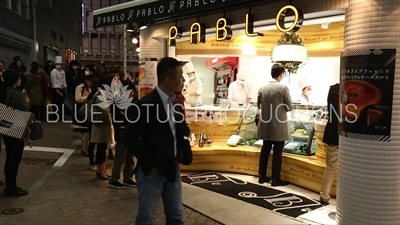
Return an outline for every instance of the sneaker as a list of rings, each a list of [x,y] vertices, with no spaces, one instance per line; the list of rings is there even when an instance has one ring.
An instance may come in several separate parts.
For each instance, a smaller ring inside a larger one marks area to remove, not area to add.
[[[123,184],[130,187],[136,187],[137,186],[136,182],[131,179],[124,181]]]
[[[125,189],[126,187],[126,185],[122,184],[118,181],[114,181],[116,182],[110,182],[108,185],[108,187],[118,189]]]

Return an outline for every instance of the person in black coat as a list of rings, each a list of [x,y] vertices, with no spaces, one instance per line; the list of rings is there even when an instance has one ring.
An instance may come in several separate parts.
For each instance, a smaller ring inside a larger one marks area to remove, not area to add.
[[[327,205],[330,198],[330,191],[335,179],[335,174],[337,170],[338,158],[338,154],[339,136],[338,131],[339,119],[337,115],[340,116],[339,112],[339,95],[340,85],[336,84],[331,86],[329,91],[327,100],[329,113],[329,119],[326,125],[324,133],[323,142],[328,145],[327,153],[326,158],[326,166],[322,181],[320,196],[320,202],[325,205]]]
[[[128,122],[125,116],[125,110],[121,109],[114,103],[110,108],[111,109],[113,125],[114,129],[114,138],[116,143],[115,148],[115,153],[114,164],[113,164],[111,177],[108,186],[111,188],[123,189],[127,186],[132,187],[136,187],[136,182],[132,178],[134,174],[134,167],[135,165],[132,152],[127,150],[121,139],[121,135],[120,130],[122,126]],[[130,97],[133,98],[135,91],[135,86],[128,81],[124,80],[119,80],[125,88],[126,85],[129,92],[130,90]],[[124,163],[123,176],[123,182],[122,185],[119,181],[121,172],[121,168]],[[132,100],[135,102],[135,99]]]

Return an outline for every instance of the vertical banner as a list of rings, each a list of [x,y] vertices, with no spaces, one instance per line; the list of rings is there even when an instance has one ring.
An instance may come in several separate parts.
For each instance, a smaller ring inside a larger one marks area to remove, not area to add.
[[[157,59],[145,59],[145,61],[139,62],[138,75],[138,81],[139,89],[138,94],[140,99],[154,90],[154,89],[157,85],[157,63],[158,65]]]
[[[339,97],[340,105],[340,112],[337,112],[338,116],[342,116],[342,123],[339,124],[339,134],[354,139],[389,142],[390,138],[394,81],[396,57],[396,49],[361,49],[346,51],[342,54],[340,65],[341,84]],[[332,113],[331,116],[337,116]]]

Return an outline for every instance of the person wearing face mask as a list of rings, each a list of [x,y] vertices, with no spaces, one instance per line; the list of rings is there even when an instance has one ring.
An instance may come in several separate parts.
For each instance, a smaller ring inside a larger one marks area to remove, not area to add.
[[[74,93],[74,92],[76,88],[80,83],[80,82],[82,79],[81,72],[79,68],[79,64],[78,61],[74,60],[72,60],[69,65],[68,69],[66,72],[66,79],[68,88],[68,93]]]
[[[304,105],[314,104],[313,100],[310,98],[312,89],[309,80],[306,78],[308,77],[304,77],[299,80],[299,87],[301,88],[302,92],[300,100],[300,102],[303,106]]]
[[[202,81],[198,78],[196,76],[193,64],[190,62],[186,64],[187,72],[187,74],[189,78],[188,84],[186,88],[187,89],[183,91],[183,94],[185,98],[187,103],[197,106],[201,106],[203,103],[201,95],[202,95]]]
[[[237,76],[237,80],[233,82],[229,85],[228,98],[227,96],[228,100],[232,103],[235,103],[239,105],[245,105],[251,102],[251,98],[250,96],[251,88],[246,82],[246,76],[247,72],[245,70],[241,70],[238,74]]]
[[[59,117],[58,119],[62,119],[63,114],[62,110],[63,110],[62,106],[66,97],[68,92],[67,87],[67,83],[66,79],[65,72],[62,68],[62,57],[60,56],[56,56],[55,61],[56,68],[52,70],[51,75],[51,86],[53,94],[53,103],[58,107],[54,108],[53,112],[57,112]]]

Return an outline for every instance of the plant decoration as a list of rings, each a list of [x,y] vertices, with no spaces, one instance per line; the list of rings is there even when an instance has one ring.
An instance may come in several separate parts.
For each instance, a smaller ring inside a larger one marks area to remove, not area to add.
[[[277,46],[283,44],[303,45],[303,41],[301,37],[295,33],[285,33],[276,41]],[[271,59],[273,63],[279,63],[283,64],[283,65],[289,74],[296,74],[298,71],[306,62],[298,61],[292,62],[294,61],[289,62],[281,61],[275,61],[272,56],[273,56],[273,50],[275,49],[272,49],[271,54]]]

